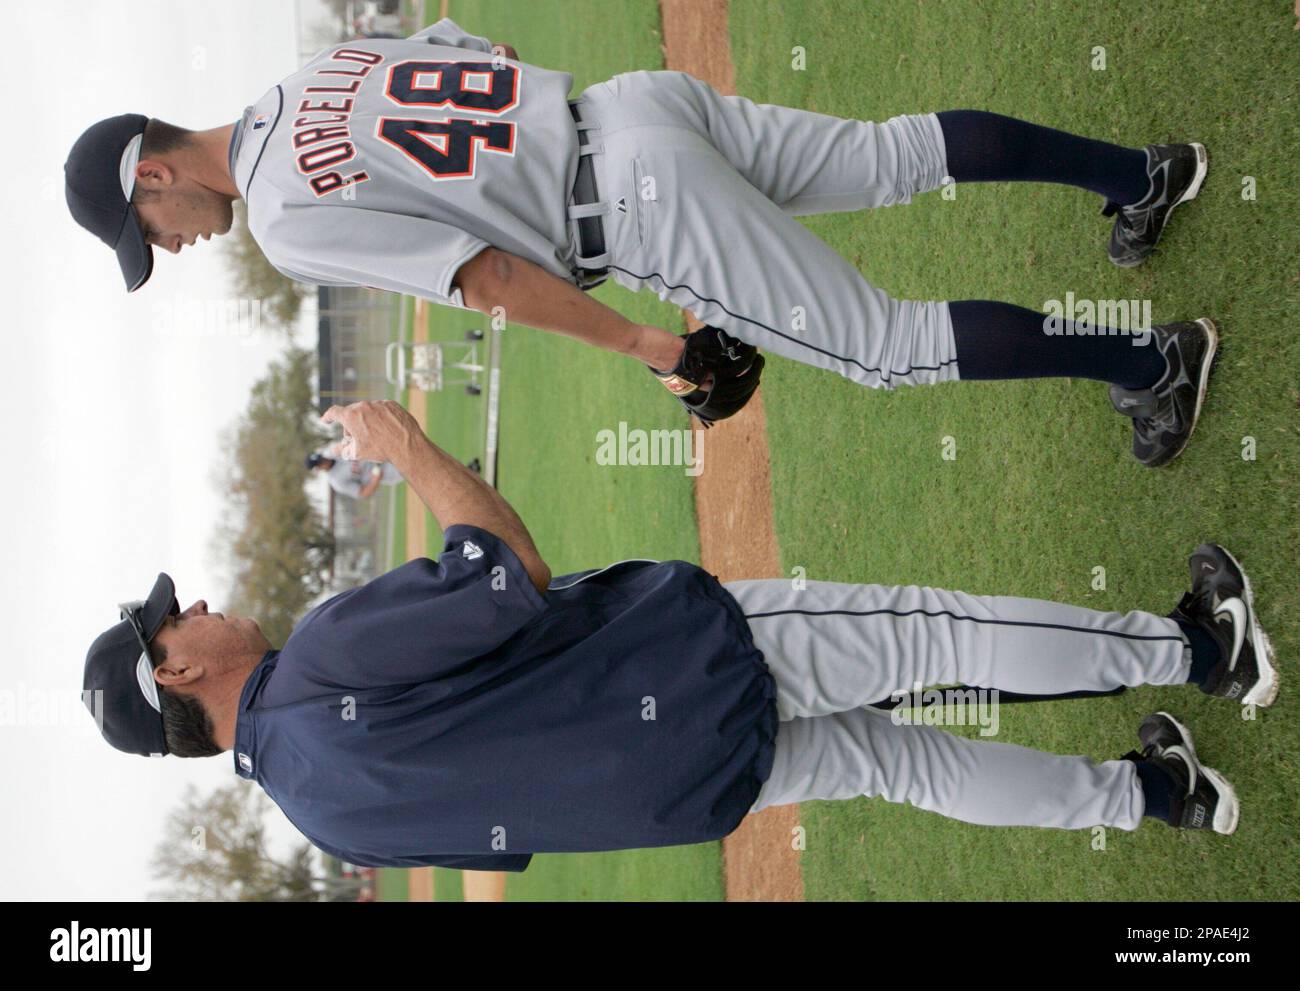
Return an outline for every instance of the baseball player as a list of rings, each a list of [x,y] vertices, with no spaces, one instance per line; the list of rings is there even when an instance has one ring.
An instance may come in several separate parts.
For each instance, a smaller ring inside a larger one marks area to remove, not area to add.
[[[405,481],[399,471],[390,464],[363,461],[347,460],[331,456],[337,452],[314,452],[305,457],[306,470],[324,472],[332,489],[341,495],[356,499],[365,499],[371,497],[381,485],[395,485]]]
[[[1196,197],[1207,174],[1206,148],[1194,143],[1122,147],[984,111],[952,110],[864,122],[722,96],[701,81],[677,72],[630,72],[589,87],[570,101],[571,75],[520,62],[514,53],[445,19],[405,40],[361,39],[333,45],[248,107],[236,123],[194,132],[134,113],[98,122],[79,137],[66,164],[67,199],[77,221],[115,248],[129,291],[150,278],[153,246],[172,252],[230,230],[232,200],[246,199],[250,229],[271,262],[288,277],[317,285],[367,285],[489,313],[500,307],[515,322],[565,334],[642,361],[705,423],[734,414],[758,386],[755,346],[881,388],[968,379],[1074,376],[1108,382],[1114,407],[1132,419],[1134,455],[1146,466],[1165,464],[1184,448],[1197,421],[1217,344],[1217,328],[1209,317],[1145,328],[1136,337],[1101,321],[1074,321],[991,300],[926,301],[891,298],[793,218],[797,215],[900,204],[945,182],[1030,181],[1069,184],[1102,196],[1114,222],[1108,254],[1118,266],[1136,266],[1152,253],[1175,207]],[[632,290],[645,288],[694,312],[712,331],[682,339],[661,327],[634,324],[583,292],[609,277]]]
[[[873,704],[921,686],[961,683],[1036,695],[1192,683],[1212,697],[1268,706],[1277,695],[1277,673],[1245,573],[1226,550],[1205,544],[1191,558],[1192,587],[1168,618],[1141,611],[1119,614],[1030,599],[970,595],[931,588],[766,580],[725,584],[687,562],[632,560],[554,579],[520,519],[497,492],[430,442],[400,404],[378,402],[331,408],[324,418],[344,427],[345,456],[394,462],[446,532],[439,559],[418,559],[315,607],[276,650],[252,620],[212,613],[201,599],[181,612],[170,577],[161,573],[146,600],[121,606],[123,619],[95,639],[85,662],[84,697],[110,745],[131,754],[200,757],[232,751],[236,773],[261,785],[299,830],[322,850],[356,864],[521,871],[534,853],[650,847],[716,840],[733,830],[747,813],[777,804],[876,795],[982,825],[1135,829],[1145,815],[1183,828],[1233,832],[1239,803],[1224,776],[1202,763],[1187,729],[1166,713],[1153,714],[1139,728],[1140,749],[1104,762],[951,735],[932,725],[904,722]]]

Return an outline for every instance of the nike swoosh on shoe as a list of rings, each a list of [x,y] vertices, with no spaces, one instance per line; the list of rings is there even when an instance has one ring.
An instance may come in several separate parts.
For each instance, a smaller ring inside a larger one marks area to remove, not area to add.
[[[1234,598],[1223,601],[1215,610],[1214,615],[1217,620],[1226,614],[1233,622],[1233,646],[1228,669],[1229,673],[1234,671],[1244,642],[1249,622],[1248,611],[1244,602],[1239,598]]]

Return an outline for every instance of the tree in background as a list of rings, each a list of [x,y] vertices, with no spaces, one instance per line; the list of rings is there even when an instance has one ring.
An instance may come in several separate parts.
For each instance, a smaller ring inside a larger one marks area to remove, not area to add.
[[[223,438],[221,449],[228,452],[229,464],[223,464],[217,474],[228,489],[228,511],[218,527],[216,542],[235,575],[228,611],[257,619],[270,642],[282,645],[310,601],[324,590],[335,543],[327,522],[310,502],[305,487],[304,455],[329,439],[315,408],[312,385],[315,366],[314,353],[292,346],[252,388],[248,409]]]
[[[333,876],[322,869],[319,855],[309,843],[295,844],[284,860],[276,859],[268,849],[266,816],[275,806],[260,788],[240,780],[203,798],[193,785],[188,786],[179,805],[167,817],[163,838],[154,851],[151,868],[153,879],[164,883],[162,889],[149,893],[152,898],[181,901],[294,901],[355,900],[361,881]]]
[[[221,240],[230,269],[236,296],[241,298],[260,301],[263,323],[291,338],[303,301],[312,289],[282,275],[268,260],[252,236],[247,223],[246,207],[241,199],[234,203],[234,223],[228,236]]]

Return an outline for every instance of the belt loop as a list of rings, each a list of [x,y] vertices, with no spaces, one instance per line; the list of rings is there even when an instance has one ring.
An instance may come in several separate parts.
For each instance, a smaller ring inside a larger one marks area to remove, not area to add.
[[[582,204],[570,204],[567,216],[572,219],[603,216],[609,213],[609,203],[603,199],[594,203]]]
[[[568,101],[577,134],[579,162],[575,188],[567,209],[567,218],[577,250],[574,260],[577,270],[574,274],[578,287],[586,291],[605,281],[610,261],[602,218],[610,213],[609,203],[602,199],[594,174],[595,167],[591,156],[603,153],[603,143],[590,141],[589,133],[601,130],[595,121],[583,119],[578,107],[578,101]],[[585,184],[585,194],[593,197],[579,204],[579,188]],[[596,249],[592,255],[582,255],[583,248]]]

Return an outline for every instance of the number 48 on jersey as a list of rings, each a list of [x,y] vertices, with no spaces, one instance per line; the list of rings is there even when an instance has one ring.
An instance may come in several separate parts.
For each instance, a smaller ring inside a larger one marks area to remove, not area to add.
[[[474,113],[475,117],[382,117],[377,125],[377,136],[400,150],[436,180],[469,178],[474,176],[478,149],[510,155],[514,153],[516,124],[507,121],[481,120],[483,116],[502,114],[519,104],[519,70],[515,66],[490,62],[461,62],[409,60],[391,66],[384,91],[389,100],[404,107],[453,108]]]

